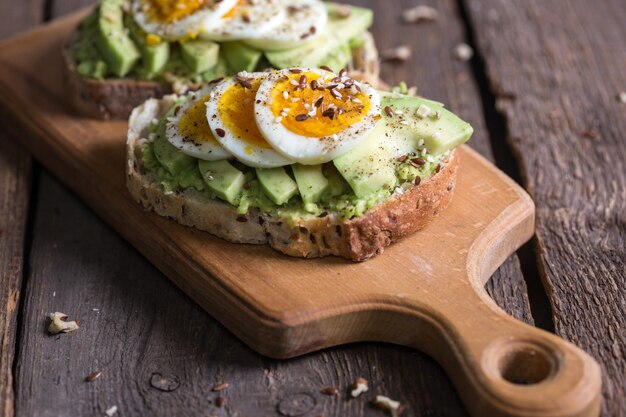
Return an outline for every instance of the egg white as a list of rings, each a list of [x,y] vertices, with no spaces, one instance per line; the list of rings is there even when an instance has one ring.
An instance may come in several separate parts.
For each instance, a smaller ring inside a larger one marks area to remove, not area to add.
[[[253,167],[264,168],[270,168],[288,165],[294,162],[280,154],[270,147],[266,148],[261,147],[249,142],[244,138],[238,136],[228,129],[220,115],[219,108],[219,102],[224,92],[237,83],[234,77],[223,80],[216,85],[210,98],[206,104],[206,114],[209,125],[215,137],[222,146],[226,149],[237,159],[246,165]],[[246,77],[266,77],[266,73],[257,72],[255,73],[239,73]],[[241,117],[255,118],[253,114],[248,115],[241,115]],[[222,136],[218,132],[218,128],[223,134]]]
[[[226,159],[233,156],[218,143],[201,141],[197,138],[191,137],[186,137],[179,128],[179,124],[184,114],[195,104],[209,95],[214,87],[210,85],[196,92],[188,93],[186,101],[174,115],[167,120],[165,134],[168,141],[175,147],[190,156],[200,159],[210,161],[214,161]],[[205,119],[201,120],[206,123]]]
[[[271,109],[271,93],[277,82],[290,74],[290,69],[271,72],[260,85],[256,96],[255,107],[255,114],[257,125],[262,134],[275,150],[290,160],[306,165],[312,165],[327,162],[346,153],[362,142],[375,127],[380,119],[380,98],[378,92],[368,84],[356,81],[355,84],[359,86],[363,94],[370,97],[370,108],[364,118],[331,136],[323,137],[308,137],[295,133],[287,128],[282,122],[277,120]],[[302,69],[303,72],[309,72],[319,74],[324,78],[335,77],[335,74],[319,69]],[[316,109],[318,113],[322,109]]]
[[[146,0],[133,0],[131,7],[132,13],[136,22],[146,33],[155,34],[166,40],[176,40],[196,36],[206,26],[212,26],[234,7],[237,5],[238,0],[206,0],[204,5],[193,13],[180,19],[169,22],[158,21],[153,19],[148,11],[150,6]]]
[[[243,41],[251,46],[268,51],[275,50],[280,50],[292,48],[314,39],[318,37],[326,27],[328,20],[328,13],[323,2],[319,0],[277,0],[286,11],[286,16],[282,23],[269,32],[254,35]]]
[[[242,0],[235,8],[233,16],[229,17],[224,17],[203,28],[199,36],[204,39],[222,41],[239,40],[249,38],[261,37],[273,30],[283,23],[287,15],[287,9],[282,0]]]

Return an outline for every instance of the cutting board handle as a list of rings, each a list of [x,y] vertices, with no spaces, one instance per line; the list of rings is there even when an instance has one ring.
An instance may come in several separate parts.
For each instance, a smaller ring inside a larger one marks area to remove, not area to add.
[[[471,414],[477,417],[521,416],[528,417],[596,417],[600,414],[601,378],[599,365],[584,351],[552,334],[523,323],[507,315],[492,302],[485,293],[447,304],[443,311],[428,314],[429,328],[435,329],[435,344],[424,340],[424,335],[415,343],[416,347],[426,350],[442,364],[452,379]],[[462,307],[464,303],[474,304],[470,311]],[[416,313],[424,319],[424,311]],[[432,350],[423,345],[436,346]]]

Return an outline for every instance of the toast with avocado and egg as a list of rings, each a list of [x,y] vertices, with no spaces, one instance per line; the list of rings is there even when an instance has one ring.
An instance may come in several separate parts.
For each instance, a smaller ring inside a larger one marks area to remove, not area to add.
[[[335,70],[348,67],[352,77],[366,80],[375,85],[378,81],[378,54],[372,37],[368,30],[374,17],[370,9],[311,0],[100,0],[98,8],[83,21],[64,49],[66,76],[74,107],[81,113],[90,117],[109,119],[127,118],[132,109],[148,99],[170,93],[183,94],[188,90],[194,90],[211,80],[235,74],[241,71],[254,71],[295,66],[316,67],[326,66]]]
[[[187,226],[192,226],[236,243],[266,244],[288,255],[307,258],[334,255],[360,262],[382,252],[386,246],[422,228],[449,204],[454,189],[459,158],[454,148],[468,140],[473,128],[436,102],[403,94],[378,91],[368,84],[349,77],[346,69],[337,74],[320,69],[291,68],[266,72],[244,73],[213,83],[185,96],[169,95],[160,100],[150,99],[133,111],[129,121],[127,165],[127,185],[134,199],[145,207]]]

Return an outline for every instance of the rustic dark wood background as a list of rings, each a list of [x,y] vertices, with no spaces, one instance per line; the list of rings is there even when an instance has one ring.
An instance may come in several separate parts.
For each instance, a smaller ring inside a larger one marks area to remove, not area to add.
[[[418,351],[374,343],[345,346],[286,361],[271,360],[255,354],[199,308],[89,210],[0,130],[0,416],[97,416],[116,404],[119,416],[270,416],[341,417],[382,415],[366,402],[375,392],[388,395],[406,405],[404,416],[467,416],[448,378],[434,361]],[[553,332],[585,349],[601,363],[603,371],[603,417],[626,416],[626,296],[626,105],[617,98],[626,88],[626,11],[623,1],[510,0],[353,1],[377,9],[374,30],[380,50],[404,44],[412,46],[413,58],[405,63],[383,64],[383,77],[392,84],[403,80],[419,86],[419,94],[441,101],[475,126],[476,133],[470,144],[492,160],[529,190],[537,205],[536,237],[503,265],[488,284],[488,291],[500,306],[515,317]],[[95,2],[91,0],[3,0],[0,4],[0,38],[5,38]],[[80,331],[58,337],[46,335],[46,313],[59,310],[81,320]],[[399,17],[404,8],[425,3],[439,10],[439,20],[430,23],[404,24]],[[347,400],[346,388],[358,375],[370,380],[371,392],[357,400]],[[179,381],[179,388],[164,393],[149,384],[154,373]],[[452,51],[460,42],[471,44],[476,53],[469,62],[460,61]],[[214,383],[226,381],[231,386],[220,394],[228,401],[222,409],[215,406]],[[319,392],[327,386],[339,387],[340,397],[328,397]],[[92,371],[103,371],[95,382],[83,382]]]

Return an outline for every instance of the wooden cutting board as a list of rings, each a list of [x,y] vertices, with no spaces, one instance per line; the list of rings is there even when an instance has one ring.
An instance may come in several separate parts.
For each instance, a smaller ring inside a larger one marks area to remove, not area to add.
[[[533,235],[534,206],[528,195],[511,180],[468,147],[460,148],[462,161],[455,196],[449,208],[428,228],[387,249],[382,255],[359,265],[337,258],[310,260],[288,258],[264,246],[234,245],[142,210],[126,192],[124,169],[126,123],[94,121],[77,117],[68,109],[61,67],[61,45],[82,15],[78,14],[21,36],[0,46],[0,106],[5,124],[42,164],[75,191],[92,209],[138,249],[184,291],[256,351],[272,357],[287,358],[338,344],[360,341],[382,341],[415,347],[435,357],[446,369],[473,416],[598,416],[600,404],[600,368],[587,354],[555,336],[512,319],[499,309],[483,290],[486,281],[503,260]]]

